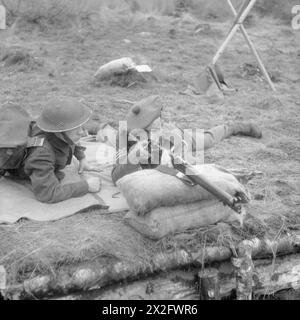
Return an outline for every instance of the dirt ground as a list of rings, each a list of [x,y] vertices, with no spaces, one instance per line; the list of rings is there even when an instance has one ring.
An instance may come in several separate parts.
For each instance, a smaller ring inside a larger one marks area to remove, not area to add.
[[[19,103],[35,116],[39,113],[45,101],[52,96],[70,96],[83,98],[101,112],[101,121],[117,125],[127,112],[129,105],[119,100],[138,100],[152,94],[162,95],[165,107],[162,115],[165,120],[175,121],[185,128],[209,128],[216,125],[236,121],[252,121],[263,128],[263,139],[231,137],[205,153],[205,161],[222,165],[229,168],[245,168],[262,171],[264,175],[251,181],[248,186],[253,198],[248,209],[249,213],[267,217],[271,216],[300,215],[300,113],[300,31],[294,31],[290,25],[284,25],[271,18],[257,19],[256,23],[246,27],[274,81],[277,90],[274,94],[260,75],[245,69],[246,63],[256,64],[241,34],[237,34],[220,60],[226,79],[239,91],[222,99],[214,97],[190,96],[180,94],[199,72],[209,63],[230,26],[230,22],[202,21],[185,15],[183,18],[167,17],[155,17],[141,22],[115,23],[95,29],[91,28],[74,29],[67,32],[59,29],[42,32],[36,27],[30,26],[26,29],[0,31],[0,56],[17,48],[31,56],[25,62],[9,65],[2,61],[0,67],[0,104],[10,101]],[[93,212],[90,218],[88,214],[79,215],[53,223],[44,224],[22,221],[13,226],[0,226],[0,231],[7,239],[0,242],[0,263],[10,270],[18,269],[21,262],[31,259],[25,277],[33,277],[38,269],[32,260],[37,251],[43,250],[39,238],[59,239],[60,250],[73,251],[65,245],[63,237],[54,233],[67,231],[71,238],[81,237],[83,244],[89,242],[89,230],[97,231],[94,221],[98,219]],[[99,66],[111,60],[127,56],[142,64],[146,63],[152,68],[158,80],[125,88],[105,85],[97,87],[92,79]],[[73,255],[68,261],[74,261],[77,255],[83,257],[84,249],[80,250],[74,246]],[[11,282],[19,282],[23,277],[14,275],[9,278]],[[51,260],[51,251],[48,246],[46,256]],[[195,34],[199,22],[203,28]],[[79,226],[84,220],[84,225],[76,235]],[[46,231],[48,225],[52,226],[51,233]],[[44,230],[38,234],[38,239],[32,233]],[[22,247],[22,242],[30,244],[26,248]],[[87,253],[97,257],[97,251]],[[110,254],[102,248],[103,255]]]

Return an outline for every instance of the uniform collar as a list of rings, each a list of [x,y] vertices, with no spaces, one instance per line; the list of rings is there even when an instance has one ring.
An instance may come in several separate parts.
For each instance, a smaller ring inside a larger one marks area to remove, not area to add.
[[[61,140],[67,144],[71,146],[75,145],[73,141],[63,132],[57,132],[59,133],[54,133],[54,134],[57,138]]]

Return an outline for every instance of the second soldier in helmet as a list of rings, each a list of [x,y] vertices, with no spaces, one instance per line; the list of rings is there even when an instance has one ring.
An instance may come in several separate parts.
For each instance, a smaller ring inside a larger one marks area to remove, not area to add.
[[[89,120],[91,114],[91,110],[74,99],[53,99],[48,102],[36,122],[32,121],[29,130],[30,137],[43,137],[44,141],[43,146],[28,148],[26,154],[19,168],[9,173],[24,178],[28,178],[31,180],[32,190],[38,200],[42,202],[53,203],[65,200],[74,197],[78,197],[90,192],[97,192],[100,190],[101,182],[99,178],[93,177],[77,182],[66,184],[61,184],[64,174],[61,170],[71,163],[73,155],[79,160],[79,171],[88,170],[90,169],[89,163],[85,160],[84,147],[78,145],[78,141],[85,133],[82,126]]]

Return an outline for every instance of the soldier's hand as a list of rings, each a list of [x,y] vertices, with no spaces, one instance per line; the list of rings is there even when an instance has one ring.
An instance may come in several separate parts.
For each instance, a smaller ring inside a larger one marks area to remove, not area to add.
[[[88,171],[90,170],[90,166],[86,159],[85,158],[79,161],[79,168],[78,170],[79,174],[83,173],[83,171]]]
[[[88,184],[88,191],[91,193],[96,193],[100,191],[102,183],[101,184],[101,179],[97,177],[90,177],[86,179],[86,180]]]
[[[97,165],[91,165],[85,158],[79,161],[79,166],[78,173],[81,174],[85,171],[93,171],[100,172],[102,171],[101,166]]]

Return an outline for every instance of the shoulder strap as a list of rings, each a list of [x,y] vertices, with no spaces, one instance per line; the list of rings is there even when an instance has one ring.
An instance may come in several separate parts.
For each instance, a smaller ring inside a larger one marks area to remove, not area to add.
[[[27,141],[27,145],[26,145],[28,148],[33,147],[39,147],[43,146],[45,139],[44,137],[40,137],[36,136],[37,137],[28,137]]]

